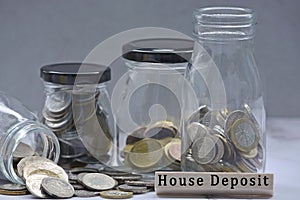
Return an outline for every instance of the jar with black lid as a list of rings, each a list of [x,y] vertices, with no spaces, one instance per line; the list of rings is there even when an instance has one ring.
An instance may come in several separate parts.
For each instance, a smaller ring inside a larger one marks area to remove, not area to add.
[[[46,97],[44,107],[42,112],[43,118],[43,123],[49,127],[55,133],[59,140],[61,148],[61,152],[59,164],[67,168],[74,166],[96,163],[110,164],[112,162],[113,136],[113,120],[111,114],[110,103],[106,87],[106,83],[111,79],[111,75],[110,68],[101,65],[82,63],[59,63],[43,66],[40,71],[40,75],[43,80]]]
[[[180,134],[181,120],[181,114],[182,84],[184,80],[184,72],[193,50],[193,41],[184,39],[157,38],[153,39],[148,39],[136,40],[123,45],[123,56],[127,71],[119,81],[121,83],[114,92],[112,96],[112,104],[117,126],[119,142],[119,153],[121,161],[127,168],[130,171],[141,174],[151,174],[157,170],[176,170],[180,169],[181,144]]]

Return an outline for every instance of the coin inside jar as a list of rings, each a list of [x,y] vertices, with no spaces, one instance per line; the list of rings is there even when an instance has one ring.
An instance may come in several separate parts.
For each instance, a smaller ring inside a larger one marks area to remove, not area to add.
[[[196,162],[197,162],[200,164],[207,164],[213,161],[216,155],[217,151],[215,143],[215,139],[214,141],[210,136],[205,136],[201,138],[199,138],[193,143],[192,148],[192,155]]]
[[[54,93],[53,93],[46,98],[45,107],[46,105],[47,110],[48,110],[52,113],[60,113],[67,109],[67,107],[69,107],[71,103],[71,97],[70,93],[68,93],[64,91],[59,91]]]
[[[181,158],[181,140],[179,139],[174,139],[170,141],[165,147],[165,149],[164,147],[166,157],[168,158],[170,162],[174,162],[175,161],[180,162]]]
[[[32,156],[36,153],[35,152],[29,145],[22,142],[20,142],[17,146],[17,147],[13,153],[13,158],[19,160],[17,159],[21,159],[25,157]]]
[[[145,137],[147,137],[160,140],[166,138],[171,137],[171,138],[175,137],[177,133],[172,122],[166,121],[161,121],[156,123],[152,126],[151,126],[145,130]]]
[[[236,121],[230,129],[230,136],[231,140],[237,149],[244,152],[248,152],[250,151],[258,145],[259,139],[259,135],[258,131],[255,126],[250,120],[245,118],[241,118]]]
[[[156,165],[161,159],[163,155],[163,151],[162,147],[160,143],[154,139],[148,138],[146,138],[136,143],[135,144],[128,155],[128,159],[133,166],[136,167],[144,169],[150,168]]]

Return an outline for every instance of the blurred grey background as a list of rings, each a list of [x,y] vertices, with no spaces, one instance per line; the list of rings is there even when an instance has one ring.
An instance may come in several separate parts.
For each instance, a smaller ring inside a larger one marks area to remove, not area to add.
[[[255,41],[255,53],[259,69],[265,85],[265,96],[267,113],[269,117],[300,117],[300,86],[299,82],[300,72],[299,60],[300,56],[300,25],[299,21],[300,17],[300,1],[296,0],[285,1],[281,0],[233,0],[229,1],[203,0],[118,0],[28,0],[24,1],[18,0],[0,0],[0,90],[16,97],[31,109],[35,111],[40,111],[43,103],[43,86],[39,76],[39,67],[45,64],[63,61],[83,61],[86,56],[98,43],[115,34],[133,28],[151,26],[168,28],[176,30],[192,36],[192,10],[203,6],[218,5],[229,5],[249,7],[254,9],[257,13],[258,17],[257,31]]]

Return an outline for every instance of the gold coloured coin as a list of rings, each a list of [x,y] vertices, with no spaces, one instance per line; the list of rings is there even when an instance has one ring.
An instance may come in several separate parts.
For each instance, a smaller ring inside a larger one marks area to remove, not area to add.
[[[0,185],[0,194],[7,195],[24,195],[28,193],[28,191],[24,185],[9,183],[5,184]]]
[[[163,153],[163,149],[161,145],[157,140],[149,138],[145,138],[135,144],[128,155],[129,160],[132,165],[139,168],[144,169],[150,168],[156,165],[162,159]]]
[[[165,155],[167,158],[171,163],[176,161],[179,162],[181,161],[181,140],[179,139],[175,139],[177,140],[170,141],[164,148]]]
[[[173,138],[176,136],[177,132],[176,133],[177,127],[175,130],[173,123],[169,121],[160,121],[156,123],[149,127],[145,130],[145,137],[161,140],[162,139],[170,137]]]
[[[256,147],[254,148],[248,152],[239,152],[240,155],[245,158],[252,159],[250,158],[255,158],[257,156],[258,152],[258,148]]]
[[[252,150],[253,148],[257,147],[259,140],[259,133],[256,127],[249,119],[245,118],[241,118],[241,119],[236,120],[230,129],[230,138],[233,143],[237,149],[243,152],[248,152]]]
[[[12,196],[20,195],[25,195],[29,193],[27,189],[23,190],[16,191],[6,190],[0,189],[0,195],[14,195]]]

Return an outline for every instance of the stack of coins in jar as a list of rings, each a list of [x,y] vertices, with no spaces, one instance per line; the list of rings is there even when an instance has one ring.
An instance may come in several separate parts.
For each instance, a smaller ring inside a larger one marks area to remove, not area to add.
[[[71,63],[60,63],[58,64],[48,65],[41,68],[41,76],[44,81],[46,96],[45,104],[42,112],[44,124],[48,126],[55,133],[59,140],[61,148],[59,164],[66,167],[70,167],[69,165],[87,164],[101,162],[109,162],[110,158],[110,153],[112,146],[112,124],[107,120],[111,119],[109,115],[109,107],[104,107],[108,105],[108,96],[105,83],[110,80],[110,69],[106,67],[100,66],[93,64]]]

